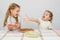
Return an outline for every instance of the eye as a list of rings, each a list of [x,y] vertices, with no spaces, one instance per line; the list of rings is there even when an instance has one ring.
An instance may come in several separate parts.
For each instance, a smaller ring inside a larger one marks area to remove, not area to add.
[[[48,16],[48,14],[45,15]]]

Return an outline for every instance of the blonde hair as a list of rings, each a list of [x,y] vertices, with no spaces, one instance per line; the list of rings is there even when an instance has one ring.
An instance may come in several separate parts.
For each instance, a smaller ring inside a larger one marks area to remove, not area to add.
[[[8,18],[11,14],[10,10],[12,9],[12,10],[16,8],[16,7],[20,8],[20,6],[18,4],[14,3],[12,3],[9,7],[6,13],[3,25],[4,26],[8,25],[7,24],[7,20]],[[17,24],[18,22],[18,17],[14,17],[16,21]]]
[[[53,13],[51,11],[47,10],[44,10],[49,13],[50,13],[50,20],[48,21],[52,22],[53,17]]]

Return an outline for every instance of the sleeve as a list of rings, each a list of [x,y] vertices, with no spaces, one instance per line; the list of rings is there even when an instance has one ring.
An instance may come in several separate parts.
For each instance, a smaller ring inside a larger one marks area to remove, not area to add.
[[[42,19],[40,18],[38,18],[40,24],[42,21]]]
[[[15,23],[16,22],[14,18],[10,17],[9,17],[7,21],[7,26],[16,26]]]

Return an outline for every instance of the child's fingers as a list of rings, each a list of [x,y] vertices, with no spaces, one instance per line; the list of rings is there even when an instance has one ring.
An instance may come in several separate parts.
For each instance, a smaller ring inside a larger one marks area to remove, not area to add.
[[[26,18],[28,18],[30,17],[26,14],[25,13]]]
[[[24,15],[26,16],[23,21],[27,23],[28,23],[30,17],[26,14]]]
[[[19,26],[19,24],[15,24],[15,28],[18,28]]]
[[[23,22],[28,23],[28,18],[24,18]]]
[[[25,21],[28,21],[28,18],[24,18]]]

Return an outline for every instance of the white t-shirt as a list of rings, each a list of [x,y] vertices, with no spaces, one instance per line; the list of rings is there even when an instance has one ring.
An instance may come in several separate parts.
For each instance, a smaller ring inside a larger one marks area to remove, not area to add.
[[[40,18],[39,17],[40,26],[39,24],[39,29],[45,29],[52,28],[52,25],[50,21],[45,21]]]
[[[11,16],[9,16],[7,20],[7,25],[10,24],[15,24],[16,22],[15,18],[14,18]],[[21,22],[20,17],[18,17],[19,24]]]

